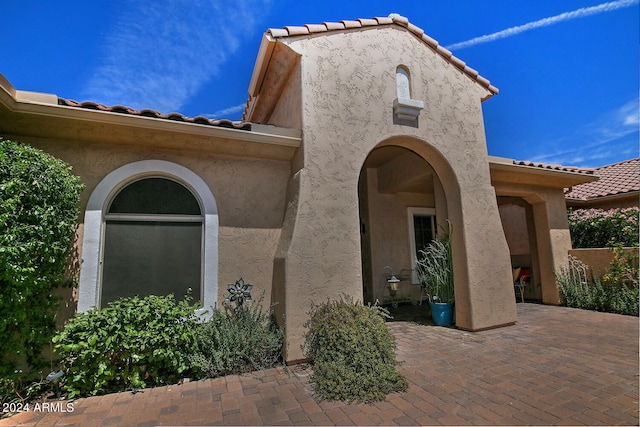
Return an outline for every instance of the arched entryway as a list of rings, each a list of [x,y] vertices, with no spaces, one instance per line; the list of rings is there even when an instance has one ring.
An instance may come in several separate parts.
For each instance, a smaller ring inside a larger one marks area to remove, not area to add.
[[[362,167],[358,184],[363,286],[363,298],[366,303],[395,303],[407,301],[417,302],[421,296],[419,283],[415,274],[415,260],[419,250],[424,249],[438,233],[446,232],[447,202],[442,183],[430,163],[410,149],[395,145],[384,145],[376,148],[369,153]],[[390,289],[387,281],[393,274],[400,280],[397,291]]]
[[[538,247],[532,205],[521,197],[507,196],[497,196],[498,206],[506,240],[509,247],[511,263],[514,270],[514,276],[518,273],[518,269],[523,270],[528,270],[530,274],[523,287],[515,289],[517,301],[542,301],[542,291]]]

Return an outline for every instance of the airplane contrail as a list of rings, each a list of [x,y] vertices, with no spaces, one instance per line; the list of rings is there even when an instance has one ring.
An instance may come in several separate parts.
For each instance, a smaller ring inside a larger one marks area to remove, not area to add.
[[[465,41],[446,46],[450,50],[460,49],[509,37],[537,28],[553,25],[557,23],[611,11],[632,6],[638,3],[638,0],[619,0],[601,4],[596,6],[581,8],[574,11],[567,12],[521,25],[512,27],[501,31],[486,35],[481,36]]]

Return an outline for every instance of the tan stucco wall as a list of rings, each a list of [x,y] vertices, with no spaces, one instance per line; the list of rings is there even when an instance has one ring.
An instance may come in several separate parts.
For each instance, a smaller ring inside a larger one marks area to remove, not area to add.
[[[613,250],[608,248],[591,248],[587,249],[573,249],[568,253],[575,257],[588,266],[591,273],[597,276],[601,276],[610,269],[614,254]],[[624,251],[626,255],[638,254],[638,248],[625,248]]]
[[[454,230],[454,259],[456,279],[456,310],[458,327],[475,330],[512,323],[516,320],[508,248],[502,231],[494,192],[490,182],[480,99],[488,94],[458,70],[405,30],[392,27],[307,37],[288,38],[282,41],[301,54],[302,150],[303,167],[290,184],[295,194],[289,201],[283,233],[280,244],[276,287],[280,288],[285,302],[287,335],[291,343],[287,356],[289,360],[300,358],[306,313],[301,307],[345,293],[359,299],[363,296],[358,211],[358,180],[362,166],[370,151],[379,144],[398,145],[412,150],[427,160],[441,179],[447,198],[447,206]],[[392,104],[396,96],[395,69],[402,64],[411,71],[413,98],[425,101],[418,128],[393,124]]]
[[[249,283],[254,284],[253,295],[258,298],[264,291],[264,306],[271,304],[271,283],[273,271],[273,258],[280,235],[285,205],[285,191],[290,172],[289,162],[283,161],[248,159],[218,156],[201,152],[170,150],[159,150],[146,145],[103,144],[69,140],[48,140],[26,137],[15,138],[42,149],[72,165],[74,173],[81,178],[86,187],[81,196],[80,208],[78,248],[81,257],[82,223],[87,200],[94,188],[106,175],[119,167],[137,161],[150,159],[174,162],[193,171],[205,181],[216,199],[219,217],[219,253],[218,300],[222,301],[227,295],[226,284],[235,282],[241,276]]]
[[[530,244],[527,231],[526,209],[521,206],[511,205],[509,206],[502,206],[499,208],[501,219],[505,233],[505,235],[510,251],[511,255],[526,255],[530,254]]]

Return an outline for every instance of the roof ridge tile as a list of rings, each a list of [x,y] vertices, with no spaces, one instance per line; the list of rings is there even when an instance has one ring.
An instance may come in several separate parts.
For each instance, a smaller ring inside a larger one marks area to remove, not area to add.
[[[466,74],[473,80],[485,88],[493,94],[497,94],[499,91],[495,86],[491,85],[489,80],[480,76],[478,71],[470,67],[467,67],[465,62],[453,55],[451,51],[442,46],[434,39],[427,35],[423,29],[409,22],[408,18],[397,13],[392,13],[386,18],[382,17],[366,18],[362,18],[354,20],[343,20],[339,22],[324,22],[321,24],[307,24],[303,26],[285,26],[283,29],[271,28],[267,30],[267,34],[269,34],[274,38],[278,38],[336,31],[367,27],[382,26],[395,24],[405,28],[434,50],[446,60]]]

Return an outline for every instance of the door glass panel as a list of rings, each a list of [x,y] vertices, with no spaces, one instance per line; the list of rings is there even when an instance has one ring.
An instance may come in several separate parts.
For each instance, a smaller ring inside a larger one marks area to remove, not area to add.
[[[415,256],[420,260],[421,256],[420,251],[426,249],[435,237],[434,221],[435,217],[431,216],[414,215],[415,250],[416,250]]]

